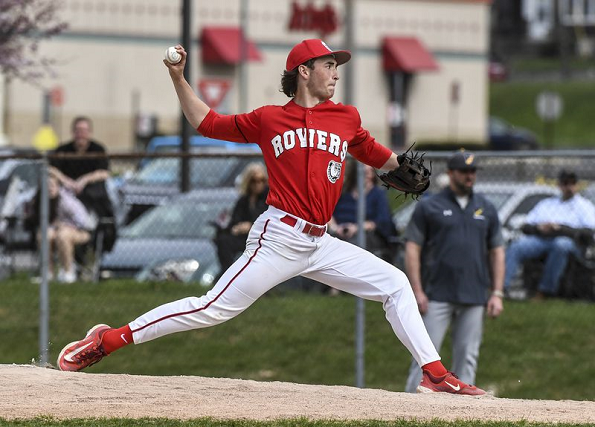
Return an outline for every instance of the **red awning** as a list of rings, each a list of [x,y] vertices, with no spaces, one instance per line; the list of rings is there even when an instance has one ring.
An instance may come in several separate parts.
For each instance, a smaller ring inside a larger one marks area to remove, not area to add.
[[[215,64],[235,65],[240,63],[241,50],[240,52],[241,40],[245,45],[247,50],[246,55],[246,60],[261,61],[261,53],[253,42],[245,39],[241,33],[240,27],[204,27],[201,34],[202,46],[202,59],[204,63]]]
[[[400,71],[410,73],[421,71],[438,70],[438,65],[432,55],[420,42],[417,38],[411,37],[385,37],[382,44],[383,56],[383,66],[386,71]]]

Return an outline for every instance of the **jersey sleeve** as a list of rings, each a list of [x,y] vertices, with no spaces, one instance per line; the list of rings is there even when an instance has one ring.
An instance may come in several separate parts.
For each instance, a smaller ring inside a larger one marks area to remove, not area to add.
[[[349,145],[348,152],[356,158],[356,159],[377,169],[381,168],[392,155],[392,151],[379,143],[371,136],[369,132],[361,126],[361,118],[358,112],[353,108],[354,120],[357,120],[358,125],[356,133]]]
[[[414,242],[420,246],[424,245],[426,238],[426,230],[425,209],[424,211],[425,203],[422,201],[417,203],[411,218],[405,230],[404,234],[405,240]]]
[[[489,225],[488,248],[493,249],[504,245],[504,240],[502,230],[502,226],[498,214],[497,210],[494,205],[490,203],[486,200],[486,203],[489,208],[489,219],[490,221]]]
[[[223,115],[218,113],[211,109],[205,118],[197,129],[202,135],[213,138],[235,142],[244,143],[259,143],[260,126],[262,111],[262,107],[249,113],[234,115]]]

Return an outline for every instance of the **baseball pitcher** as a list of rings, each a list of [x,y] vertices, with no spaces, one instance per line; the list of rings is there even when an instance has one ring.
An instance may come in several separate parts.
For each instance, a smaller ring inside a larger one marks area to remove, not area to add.
[[[341,193],[347,153],[363,163],[388,172],[381,176],[385,183],[404,192],[419,195],[428,188],[430,171],[423,166],[423,157],[407,152],[398,156],[376,141],[362,125],[358,109],[331,101],[339,78],[338,67],[351,59],[351,52],[331,49],[320,39],[309,39],[297,44],[289,53],[281,82],[282,90],[291,100],[283,106],[267,105],[245,114],[222,115],[210,109],[195,93],[183,76],[187,53],[181,45],[175,47],[182,59],[176,63],[164,61],[187,120],[203,135],[240,143],[257,143],[261,148],[269,176],[268,208],[254,223],[247,239],[245,252],[222,276],[212,289],[200,297],[191,297],[165,304],[142,315],[121,328],[112,328],[104,324],[94,326],[82,340],[67,344],[58,357],[58,367],[65,371],[78,371],[97,362],[114,351],[128,344],[140,344],[169,334],[217,325],[238,315],[274,286],[297,275],[313,279],[361,298],[381,302],[394,332],[423,370],[423,377],[417,391],[480,395],[485,391],[461,381],[444,367],[422,321],[411,287],[405,273],[363,249],[327,234],[326,228]]]

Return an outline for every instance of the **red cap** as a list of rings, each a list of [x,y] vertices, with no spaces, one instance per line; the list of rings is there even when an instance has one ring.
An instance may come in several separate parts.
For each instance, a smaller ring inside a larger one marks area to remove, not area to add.
[[[290,71],[307,61],[311,59],[330,55],[334,55],[338,66],[349,61],[351,57],[351,52],[343,50],[339,51],[334,51],[328,47],[328,45],[319,39],[307,39],[294,46],[287,57],[286,70]]]

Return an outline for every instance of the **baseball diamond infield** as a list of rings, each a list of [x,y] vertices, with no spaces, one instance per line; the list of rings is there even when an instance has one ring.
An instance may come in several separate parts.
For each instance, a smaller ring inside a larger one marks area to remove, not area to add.
[[[373,389],[361,389],[344,386],[322,386],[275,382],[261,382],[244,380],[182,376],[154,376],[72,373],[26,365],[0,365],[0,418],[11,419],[33,418],[39,416],[49,416],[59,419],[100,417],[115,418],[143,418],[147,417],[181,419],[199,418],[268,420],[294,418],[352,420],[374,419],[379,420],[411,419],[426,420],[438,418],[450,421],[457,419],[489,421],[525,421],[556,423],[595,423],[595,401],[556,401],[505,399],[491,396],[475,397],[440,394],[418,395]]]

